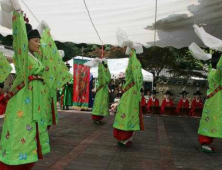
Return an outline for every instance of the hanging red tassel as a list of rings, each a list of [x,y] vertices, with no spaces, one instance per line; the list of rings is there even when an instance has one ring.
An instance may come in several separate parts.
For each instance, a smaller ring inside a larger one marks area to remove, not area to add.
[[[103,58],[104,56],[104,46],[102,45],[101,57],[99,58]]]
[[[29,23],[29,21],[28,16],[27,18],[25,13],[23,17],[25,22],[28,23]]]

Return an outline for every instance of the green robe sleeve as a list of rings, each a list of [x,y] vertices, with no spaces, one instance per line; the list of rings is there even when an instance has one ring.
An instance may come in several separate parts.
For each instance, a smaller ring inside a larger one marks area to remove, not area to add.
[[[140,91],[142,87],[143,81],[143,77],[142,72],[141,65],[136,56],[136,53],[134,49],[133,51],[131,50],[132,55],[130,59],[131,68],[133,77],[133,80],[137,88],[139,94],[140,92]]]
[[[10,73],[12,69],[11,65],[9,63],[6,58],[3,54],[4,53],[0,52],[0,83],[4,82],[6,78],[7,78]]]
[[[105,67],[106,76],[106,80],[107,84],[111,81],[111,76],[110,71],[108,67],[108,65],[106,69]]]
[[[72,79],[72,75],[70,74],[66,65],[62,60],[59,53],[55,43],[50,33],[50,31],[47,27],[47,29],[45,29],[41,39],[41,46],[42,56],[41,60],[42,62],[45,66],[45,70],[43,76],[45,79],[46,83],[50,88],[55,87],[55,88],[59,88],[61,87]]]
[[[12,19],[13,38],[13,48],[15,53],[17,64],[19,65],[22,77],[26,85],[28,85],[28,78],[29,74],[28,63],[28,42],[26,30],[24,19],[22,14],[15,11],[14,11]]]
[[[141,65],[136,56],[136,54],[135,50],[132,49],[131,52],[130,63],[133,79],[134,82],[137,89],[137,96],[139,100],[141,100],[141,96],[140,89],[142,88],[143,82],[143,77]]]
[[[217,67],[217,73],[218,75],[217,76],[219,80],[218,80],[220,85],[222,86],[222,56],[221,56],[218,63],[217,64],[216,69]],[[215,75],[215,77],[216,77],[216,76]]]
[[[100,63],[98,67],[98,85],[101,86],[101,85],[105,86],[107,82],[106,77],[105,67],[104,67],[102,63]]]
[[[221,56],[218,63],[217,64],[217,68],[219,71],[221,75],[222,72],[222,56]]]
[[[210,64],[208,67],[208,75],[210,73],[212,69],[212,65]]]
[[[67,67],[66,65],[62,60],[61,58],[60,69],[59,67],[60,71],[60,75],[57,77],[56,81],[55,85],[56,83],[57,88],[61,88],[61,87],[72,79],[73,79],[73,75],[69,72]]]

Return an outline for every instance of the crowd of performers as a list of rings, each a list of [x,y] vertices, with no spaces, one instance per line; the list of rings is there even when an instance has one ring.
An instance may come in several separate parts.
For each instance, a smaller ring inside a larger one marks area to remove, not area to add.
[[[11,87],[8,93],[3,93],[4,81],[10,73],[10,65],[7,61],[6,57],[1,53],[0,58],[2,65],[0,71],[0,108],[1,114],[4,114],[4,121],[1,136],[0,159],[0,169],[3,170],[27,170],[31,169],[38,160],[43,158],[44,155],[50,152],[50,141],[48,132],[51,125],[55,125],[58,123],[57,104],[57,89],[64,87],[65,92],[64,99],[64,109],[67,109],[71,102],[65,98],[66,95],[71,95],[69,87],[72,82],[72,76],[62,59],[51,35],[49,27],[45,22],[41,22],[37,29],[33,29],[29,23],[25,23],[25,19],[19,4],[10,6],[14,9],[12,19],[12,29],[14,54],[13,59],[16,71],[16,78]],[[143,80],[140,63],[136,57],[136,52],[131,46],[129,64],[126,73],[126,83],[124,86],[124,93],[121,98],[114,124],[114,137],[118,140],[120,144],[128,146],[132,145],[132,139],[136,130],[143,130],[142,117],[140,113],[140,102],[141,96],[140,91]],[[99,60],[99,68],[98,85],[94,105],[92,112],[92,119],[97,124],[101,124],[103,117],[109,115],[109,95],[108,84],[111,78],[107,63],[104,59]],[[16,6],[20,9],[15,9]],[[127,113],[125,108],[128,108]]]
[[[211,63],[208,70],[208,77],[209,87],[205,103],[201,99],[202,94],[199,89],[194,93],[195,97],[191,104],[191,108],[189,109],[190,105],[187,99],[188,92],[184,89],[181,93],[181,98],[176,106],[171,98],[172,93],[169,90],[165,92],[165,97],[160,107],[160,112],[163,116],[167,109],[176,107],[175,111],[178,114],[185,110],[189,110],[188,116],[201,116],[200,124],[198,132],[198,139],[201,146],[201,151],[206,152],[213,152],[216,150],[209,144],[212,144],[214,138],[222,138],[222,131],[221,127],[222,119],[221,103],[222,97],[222,89],[221,85],[222,75],[222,53],[217,51],[212,56]],[[113,135],[118,141],[119,145],[126,146],[131,146],[135,131],[144,130],[142,111],[150,111],[154,107],[159,107],[159,101],[156,97],[157,91],[153,90],[151,98],[149,96],[147,103],[143,95],[143,91],[141,91],[143,79],[141,69],[141,65],[136,56],[136,51],[131,48],[128,66],[125,73],[126,77],[125,78],[126,82],[123,86],[122,94],[116,112],[113,128]],[[96,124],[101,124],[102,117],[109,115],[109,112],[107,115],[108,106],[107,102],[103,101],[102,93],[106,100],[108,100],[108,83],[110,79],[110,74],[106,65],[101,60],[100,68],[98,73],[100,77],[100,83],[97,91],[95,100],[96,106],[93,112],[92,118]],[[201,110],[201,114],[196,114],[197,110]],[[197,53],[198,56],[201,53]],[[99,105],[96,105],[98,101]]]
[[[57,89],[65,85],[66,94],[71,93],[69,88],[72,83],[72,77],[66,65],[62,60],[50,32],[49,26],[45,22],[41,22],[38,29],[33,29],[32,26],[24,21],[24,17],[19,4],[13,6],[12,28],[14,56],[13,58],[16,71],[16,78],[12,85],[11,90],[7,93],[3,93],[4,80],[10,72],[9,63],[6,62],[5,56],[1,53],[0,58],[2,66],[0,70],[0,112],[5,114],[1,137],[0,158],[0,170],[12,170],[10,169],[22,170],[31,169],[38,160],[43,158],[44,155],[50,152],[50,143],[48,131],[51,125],[56,125],[58,121],[57,106]],[[144,130],[142,110],[150,112],[152,106],[159,107],[159,101],[156,97],[157,91],[153,90],[151,96],[145,99],[141,90],[143,82],[143,78],[140,61],[136,58],[136,45],[130,41],[125,43],[129,57],[128,65],[125,74],[125,82],[122,88],[122,95],[119,101],[113,125],[113,135],[121,146],[131,146],[135,132]],[[222,90],[221,86],[222,64],[221,53],[214,53],[208,75],[209,87],[207,94],[207,99],[204,105],[203,112],[198,133],[201,146],[203,151],[211,152],[215,149],[209,146],[213,141],[214,138],[221,138],[222,134],[221,125],[222,121],[221,110]],[[95,124],[102,125],[104,116],[109,116],[109,84],[111,77],[106,59],[102,58],[96,60],[98,64],[98,84],[92,114],[92,119]],[[166,108],[176,106],[171,98],[171,92],[166,90],[165,97],[161,105],[161,114],[164,114]],[[196,108],[203,108],[203,103],[200,99],[201,91],[197,91],[194,95],[196,96],[191,105],[190,115],[192,116]],[[177,112],[180,112],[181,108],[189,108],[189,102],[186,98],[188,93],[184,89],[181,93],[181,98],[177,106]],[[67,109],[69,105],[70,101],[66,101],[64,105]]]
[[[128,65],[125,74],[126,75],[125,79],[126,81],[122,89],[122,95],[120,99],[115,118],[113,125],[113,135],[117,140],[119,145],[124,146],[131,146],[132,144],[133,137],[136,131],[144,130],[143,119],[140,105],[141,95],[140,90],[142,87],[143,81],[143,77],[140,63],[136,56],[136,52],[135,49],[127,47],[130,49]],[[110,116],[109,107],[109,94],[110,92],[109,87],[109,83],[111,80],[111,75],[107,64],[107,60],[103,59],[97,59],[98,63],[98,85],[93,106],[92,115],[92,119],[96,124],[101,125],[103,124],[102,119],[103,121],[104,116]],[[111,85],[115,86],[113,83]]]
[[[201,112],[203,108],[203,100],[201,100],[201,96],[202,94],[198,87],[195,93],[193,93],[194,97],[192,101],[191,106],[189,100],[187,99],[187,95],[189,94],[184,88],[181,93],[180,92],[181,97],[176,105],[173,100],[172,97],[172,93],[170,90],[166,90],[164,94],[164,98],[160,104],[158,97],[157,99],[157,95],[159,92],[158,93],[155,89],[151,92],[150,90],[147,91],[147,95],[144,95],[143,90],[141,90],[141,94],[142,96],[141,101],[141,105],[143,114],[154,114],[154,110],[156,114],[160,114],[162,115],[167,114],[166,111],[167,107],[170,113],[171,112],[170,114],[174,115],[178,115],[195,116],[200,117],[201,115],[197,112]]]

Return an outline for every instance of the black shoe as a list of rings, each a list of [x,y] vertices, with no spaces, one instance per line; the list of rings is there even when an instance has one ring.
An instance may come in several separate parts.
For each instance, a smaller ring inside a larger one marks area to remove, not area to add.
[[[132,142],[130,141],[125,144],[122,143],[118,141],[118,145],[124,147],[131,147],[132,146]]]
[[[104,123],[101,121],[94,120],[94,123],[98,125],[102,125]]]
[[[201,152],[204,152],[211,153],[215,152],[215,148],[207,145],[202,145],[201,148]]]
[[[122,143],[118,141],[118,145],[120,146],[124,146],[125,148],[125,144]]]

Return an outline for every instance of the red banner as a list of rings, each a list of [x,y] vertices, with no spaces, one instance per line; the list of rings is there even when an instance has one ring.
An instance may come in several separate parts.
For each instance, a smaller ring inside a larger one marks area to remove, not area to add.
[[[74,76],[73,81],[74,79],[73,86],[73,106],[78,109],[87,109],[89,104],[89,90],[90,72],[90,68],[83,65],[83,64],[88,61],[86,60],[75,59],[74,62]]]

